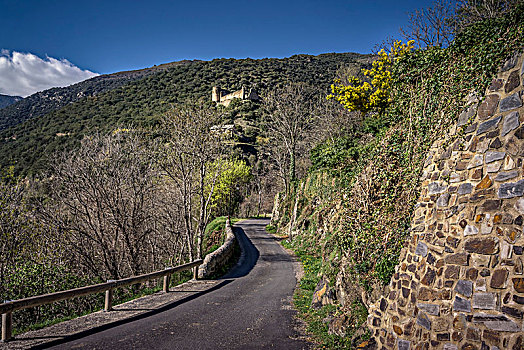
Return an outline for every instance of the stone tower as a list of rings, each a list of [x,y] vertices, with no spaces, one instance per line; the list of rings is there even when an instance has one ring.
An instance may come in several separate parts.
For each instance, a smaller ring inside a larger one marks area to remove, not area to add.
[[[216,102],[220,102],[221,94],[221,89],[218,87],[213,87],[212,90],[212,101]]]

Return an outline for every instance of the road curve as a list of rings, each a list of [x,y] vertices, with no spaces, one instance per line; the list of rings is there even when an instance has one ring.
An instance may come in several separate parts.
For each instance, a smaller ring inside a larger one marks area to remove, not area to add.
[[[312,345],[301,338],[296,330],[294,316],[296,312],[291,306],[292,295],[296,282],[293,258],[264,230],[269,220],[249,219],[235,224],[234,230],[242,249],[242,255],[238,264],[225,276],[221,279],[221,283],[211,291],[161,312],[151,315],[70,341],[56,345],[51,349],[238,349],[309,349]]]

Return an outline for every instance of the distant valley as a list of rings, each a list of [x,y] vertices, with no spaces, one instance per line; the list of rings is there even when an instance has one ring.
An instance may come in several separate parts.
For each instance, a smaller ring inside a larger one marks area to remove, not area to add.
[[[16,96],[12,96],[0,94],[0,109],[1,109],[8,106],[13,104],[23,99],[22,97]]]

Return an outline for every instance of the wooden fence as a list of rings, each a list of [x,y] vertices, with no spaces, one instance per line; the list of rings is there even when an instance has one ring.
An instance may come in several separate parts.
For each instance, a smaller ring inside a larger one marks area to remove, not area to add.
[[[196,271],[198,266],[203,263],[200,259],[195,261],[175,267],[170,267],[163,270],[119,280],[111,280],[104,283],[63,291],[11,301],[0,304],[0,314],[2,314],[2,334],[1,338],[4,343],[12,339],[12,312],[20,310],[52,303],[59,301],[71,299],[76,297],[105,292],[105,302],[104,311],[112,311],[112,303],[113,291],[115,288],[128,286],[163,277],[163,292],[169,292],[170,276],[174,273],[183,271],[195,268],[194,276],[196,277]]]

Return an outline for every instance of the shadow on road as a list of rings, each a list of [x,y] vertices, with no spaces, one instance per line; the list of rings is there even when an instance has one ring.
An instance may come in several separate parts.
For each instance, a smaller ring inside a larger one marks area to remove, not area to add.
[[[225,275],[219,279],[224,279],[237,278],[245,276],[251,271],[256,264],[260,255],[258,250],[247,236],[242,228],[238,226],[234,226],[233,231],[236,237],[241,249],[241,255],[237,264]]]
[[[157,314],[171,309],[204,295],[221,288],[234,281],[225,279],[208,290],[198,292],[194,294],[169,304],[164,305],[160,308],[156,309],[125,319],[117,321],[74,334],[66,337],[32,347],[31,349],[44,349],[69,342],[119,326],[125,324]],[[50,337],[36,337],[32,338],[24,338],[25,340],[36,339],[46,339]],[[16,338],[12,341],[16,343]],[[114,310],[113,312],[118,312],[118,310]]]

